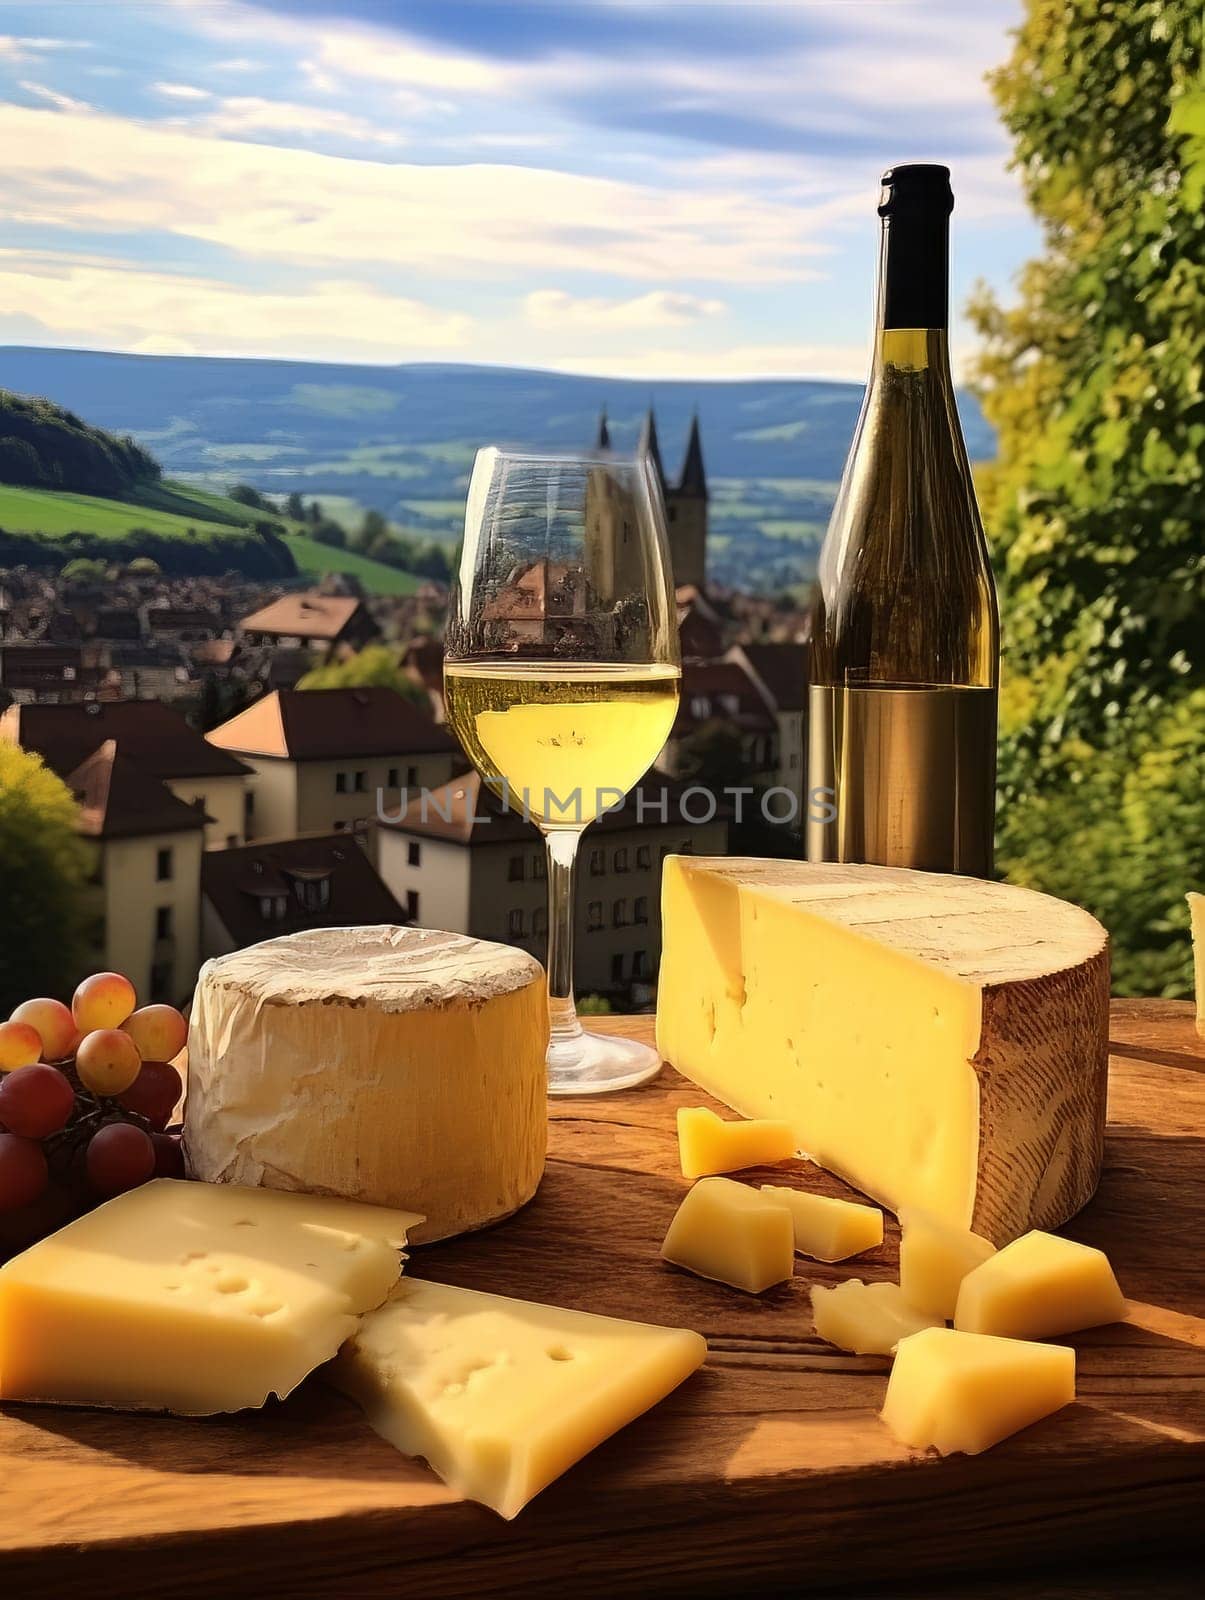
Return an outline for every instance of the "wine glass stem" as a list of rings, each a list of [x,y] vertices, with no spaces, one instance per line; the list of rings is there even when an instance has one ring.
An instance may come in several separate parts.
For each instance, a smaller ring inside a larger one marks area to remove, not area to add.
[[[580,830],[556,829],[546,834],[549,907],[547,964],[551,1031],[550,1048],[568,1045],[580,1038],[582,1030],[576,1014],[573,984],[573,938],[575,862],[580,838]]]

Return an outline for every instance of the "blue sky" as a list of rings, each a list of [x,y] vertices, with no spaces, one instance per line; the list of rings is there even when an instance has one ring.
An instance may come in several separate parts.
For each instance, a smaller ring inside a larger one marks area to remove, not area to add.
[[[475,0],[166,0],[0,3],[0,341],[175,353],[280,355],[361,362],[480,361],[632,376],[863,375],[872,293],[878,172],[895,160],[944,160],[952,167],[956,198],[953,291],[956,308],[980,277],[1004,293],[1036,243],[983,75],[1007,55],[1021,0],[817,0],[813,3],[656,4],[622,0],[553,4]],[[968,352],[967,329],[955,316],[955,357]]]

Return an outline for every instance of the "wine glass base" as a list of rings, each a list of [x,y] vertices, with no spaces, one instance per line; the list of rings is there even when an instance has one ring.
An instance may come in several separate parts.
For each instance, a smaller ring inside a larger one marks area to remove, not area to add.
[[[548,1095],[553,1096],[589,1095],[623,1090],[645,1083],[657,1074],[661,1066],[661,1057],[656,1050],[644,1044],[614,1035],[596,1034],[584,1031],[571,1039],[553,1043],[548,1052]]]

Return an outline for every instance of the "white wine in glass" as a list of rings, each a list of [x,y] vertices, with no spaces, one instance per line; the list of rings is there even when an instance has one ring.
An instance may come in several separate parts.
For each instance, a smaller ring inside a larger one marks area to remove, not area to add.
[[[604,811],[617,805],[657,758],[677,713],[680,674],[675,602],[659,488],[646,460],[603,453],[584,456],[510,452],[489,448],[478,453],[468,495],[465,537],[450,602],[445,644],[445,699],[449,724],[487,785],[541,829],[547,846],[549,897],[548,971],[550,1004],[549,1093],[581,1095],[628,1087],[650,1078],[660,1066],[657,1053],[642,1043],[583,1031],[573,1002],[573,870],[581,832]]]

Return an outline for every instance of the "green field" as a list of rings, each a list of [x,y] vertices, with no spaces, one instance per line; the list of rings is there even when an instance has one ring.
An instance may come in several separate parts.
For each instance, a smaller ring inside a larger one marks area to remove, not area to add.
[[[370,559],[353,551],[329,547],[304,535],[288,534],[286,542],[293,554],[300,572],[317,577],[333,572],[341,572],[356,577],[367,593],[386,595],[405,595],[414,593],[422,580],[411,574]]]

